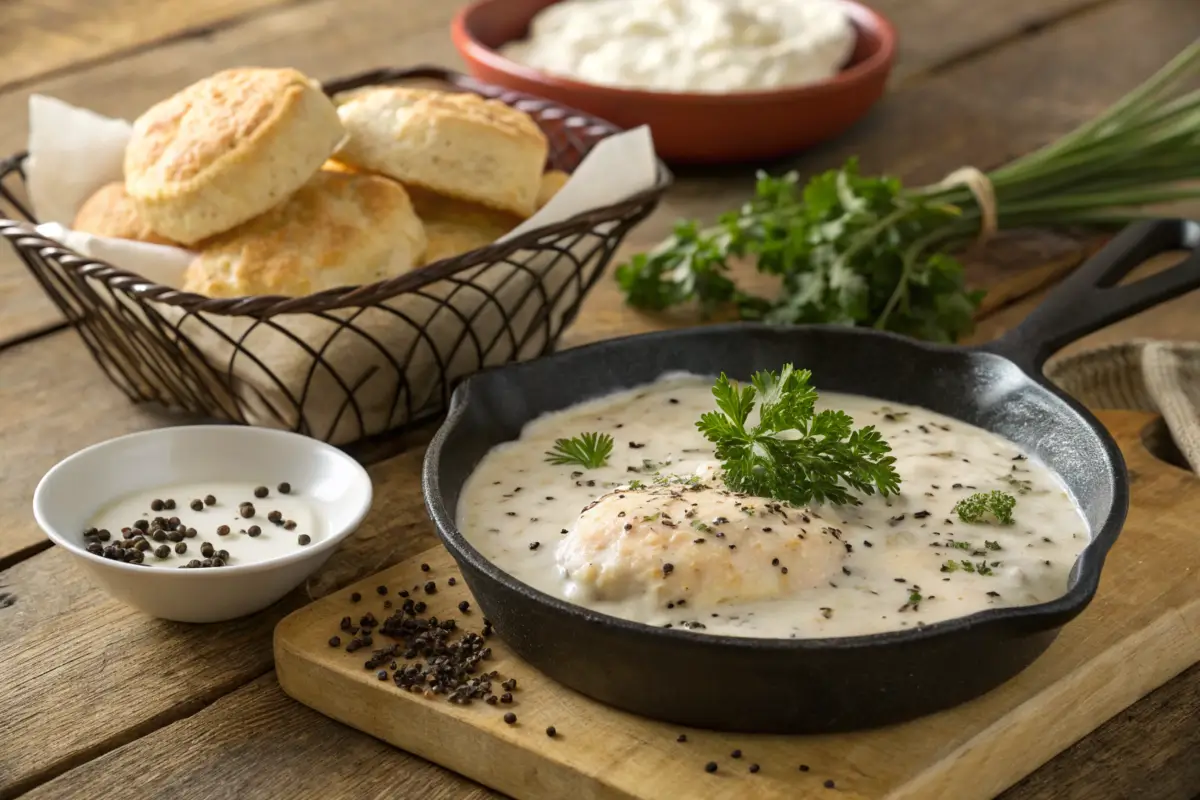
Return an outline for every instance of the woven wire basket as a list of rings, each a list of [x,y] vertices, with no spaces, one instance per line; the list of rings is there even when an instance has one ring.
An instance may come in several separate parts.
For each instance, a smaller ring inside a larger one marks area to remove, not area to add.
[[[550,353],[629,230],[652,211],[672,178],[660,161],[655,186],[631,198],[375,284],[331,290],[303,297],[210,298],[157,284],[112,265],[85,257],[36,232],[34,215],[24,202],[24,153],[0,162],[0,195],[14,213],[0,205],[0,231],[80,336],[103,371],[130,399],[220,420],[288,429],[337,444],[346,444],[434,418],[444,410],[455,381],[476,370]],[[432,81],[499,100],[531,115],[550,141],[549,167],[571,172],[596,143],[620,130],[609,123],[543,99],[491,86],[440,68],[382,69],[324,85],[331,95],[370,85]]]

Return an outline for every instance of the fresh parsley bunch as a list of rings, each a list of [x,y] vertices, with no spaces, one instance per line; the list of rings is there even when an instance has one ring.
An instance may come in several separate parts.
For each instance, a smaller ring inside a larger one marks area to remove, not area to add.
[[[779,373],[764,370],[753,375],[750,386],[739,386],[722,374],[712,389],[719,410],[704,413],[696,426],[715,447],[715,455],[722,463],[728,489],[799,505],[816,501],[842,504],[858,502],[849,490],[869,495],[877,491],[884,495],[898,493],[900,481],[889,446],[872,425],[854,430],[853,419],[843,412],[831,410],[815,411],[817,392],[810,384],[811,372],[785,364]],[[746,426],[757,404],[760,420],[752,427]]]
[[[968,187],[940,184],[906,189],[894,178],[861,176],[854,161],[813,178],[801,189],[795,173],[774,177],[759,173],[754,199],[705,230],[693,222],[682,222],[662,245],[618,268],[617,279],[631,306],[655,310],[695,301],[705,312],[732,303],[743,318],[783,323],[828,323],[871,326],[934,341],[953,341],[969,332],[983,292],[966,290],[962,265],[948,254],[979,235],[984,212]],[[1200,198],[1200,95],[1193,83],[1200,70],[1200,39],[1107,111],[1056,141],[986,174],[995,198],[995,222],[999,229],[1030,227],[1115,228],[1148,215],[1140,208]],[[743,293],[729,276],[729,261],[743,256],[754,259],[759,271],[781,278],[781,292],[772,299]]]
[[[759,172],[754,199],[740,209],[721,216],[716,227],[701,231],[694,222],[680,222],[669,240],[651,252],[638,255],[617,270],[617,279],[631,306],[659,310],[695,299],[706,313],[726,303],[735,303],[742,318],[794,324],[823,323],[873,326],[931,340],[952,341],[969,331],[983,293],[965,290],[961,263],[928,247],[929,234],[958,216],[958,208],[902,193],[900,183],[893,178],[861,176],[853,159],[843,168],[816,176],[801,191],[795,172],[776,178]],[[730,259],[753,256],[759,271],[781,278],[781,293],[774,301],[742,293],[728,276]]]

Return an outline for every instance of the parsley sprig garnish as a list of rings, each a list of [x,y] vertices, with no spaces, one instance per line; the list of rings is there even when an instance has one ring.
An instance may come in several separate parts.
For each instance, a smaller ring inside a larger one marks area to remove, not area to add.
[[[719,411],[706,412],[696,426],[715,447],[715,455],[722,463],[726,485],[733,491],[799,504],[825,501],[836,504],[858,503],[850,490],[870,495],[877,491],[884,495],[897,493],[900,481],[889,446],[873,426],[853,430],[853,419],[843,412],[832,410],[815,411],[817,392],[809,383],[811,372],[785,364],[779,373],[764,370],[754,374],[750,386],[740,386],[722,374],[712,389]],[[759,424],[747,428],[747,423],[757,404],[759,411]]]
[[[613,450],[614,442],[612,435],[597,433],[584,433],[570,439],[562,438],[556,440],[553,449],[545,453],[547,462],[557,465],[574,464],[589,469],[595,469],[605,465]]]
[[[982,523],[989,513],[1000,524],[1006,525],[1013,524],[1013,511],[1017,502],[1015,497],[1007,493],[998,490],[994,490],[986,493],[975,493],[960,501],[955,505],[953,510],[963,522],[972,523]],[[1000,549],[998,545],[993,548],[989,542],[989,549]]]

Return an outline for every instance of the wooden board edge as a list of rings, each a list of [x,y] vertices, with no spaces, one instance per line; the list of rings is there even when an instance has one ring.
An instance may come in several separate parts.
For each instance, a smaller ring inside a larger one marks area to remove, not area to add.
[[[580,775],[589,782],[588,800],[639,800],[595,776],[527,749],[501,735],[488,737],[477,736],[479,730],[464,718],[472,709],[453,707],[442,698],[410,703],[404,719],[379,718],[368,713],[341,713],[331,691],[305,691],[302,686],[318,687],[327,682],[328,673],[322,664],[289,643],[287,634],[289,627],[301,625],[305,616],[296,611],[297,620],[285,627],[286,619],[276,627],[282,633],[276,637],[276,676],[283,692],[296,701],[332,719],[511,797],[528,797],[530,777],[526,764],[531,753],[537,756],[536,779],[539,785],[565,787],[576,784]],[[472,748],[458,748],[445,736],[424,739],[416,746],[397,732],[400,726],[431,731],[446,723],[446,718],[453,720],[451,724],[474,738]],[[343,707],[351,706],[344,690],[337,697]],[[365,671],[359,680],[366,684],[373,677]],[[562,796],[549,790],[545,797]],[[497,716],[497,725],[504,726]],[[367,712],[365,707],[354,710]]]
[[[932,796],[989,799],[1011,787],[1124,710],[1200,661],[1200,599],[1183,606],[1169,609],[1157,619],[1101,653],[1066,680],[1056,682],[989,726],[907,783],[886,796],[885,800],[923,800]],[[1062,695],[1082,692],[1089,698],[1087,703],[1065,703]],[[1042,710],[1048,706],[1070,709],[1052,720],[1045,719]],[[987,741],[1001,739],[1018,745],[998,753]],[[1004,770],[989,769],[989,764],[998,757],[1006,761]],[[1169,650],[1144,643],[1165,641],[1177,645]],[[962,795],[967,786],[971,794]]]

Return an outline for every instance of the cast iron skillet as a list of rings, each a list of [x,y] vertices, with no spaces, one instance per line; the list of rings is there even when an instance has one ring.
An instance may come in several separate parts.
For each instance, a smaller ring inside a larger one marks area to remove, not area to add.
[[[617,339],[477,374],[456,388],[446,421],[431,444],[424,464],[423,487],[429,512],[482,610],[511,649],[550,678],[597,700],[645,716],[690,726],[741,731],[802,733],[838,731],[898,722],[964,702],[998,686],[1034,661],[1094,596],[1105,557],[1124,523],[1129,497],[1126,469],[1115,442],[1092,415],[1045,380],[1041,367],[1062,346],[1104,326],[1200,286],[1200,223],[1165,219],[1133,225],[1064,282],[1017,329],[981,347],[942,347],[876,331],[827,326],[718,325]],[[455,511],[464,481],[491,447],[518,437],[523,425],[538,416],[613,391],[653,381],[665,372],[681,370],[741,378],[788,361],[812,370],[818,389],[858,394],[924,407],[998,433],[1038,456],[1063,478],[1085,511],[1092,538],[1071,571],[1069,591],[1059,599],[1034,606],[995,609],[910,630],[844,638],[796,640],[727,637],[633,623],[574,606],[533,589],[502,572],[471,546],[455,525]],[[1155,254],[1178,249],[1192,250],[1184,263],[1127,286],[1116,285],[1131,269]]]

